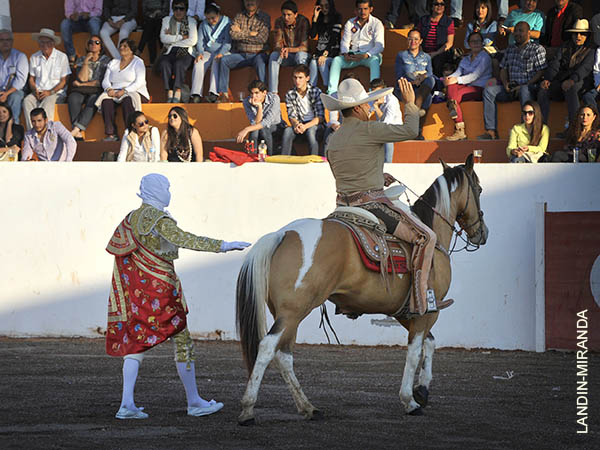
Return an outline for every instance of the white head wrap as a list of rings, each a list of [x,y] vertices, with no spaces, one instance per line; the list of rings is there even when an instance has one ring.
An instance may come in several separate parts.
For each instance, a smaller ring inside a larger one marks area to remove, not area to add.
[[[139,196],[143,202],[163,211],[169,205],[171,197],[169,190],[170,184],[168,179],[162,175],[153,173],[145,176],[141,179]]]

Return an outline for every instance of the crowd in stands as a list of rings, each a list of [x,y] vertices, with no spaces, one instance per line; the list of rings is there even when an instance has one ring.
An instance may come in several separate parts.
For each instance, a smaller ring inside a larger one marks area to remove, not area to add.
[[[118,161],[203,161],[201,131],[191,125],[185,107],[176,105],[169,111],[167,128],[160,136],[142,112],[142,104],[151,100],[146,81],[147,67],[139,55],[147,45],[153,69],[161,75],[168,103],[229,102],[230,71],[250,65],[257,77],[248,87],[248,97],[241,98],[249,123],[237,133],[236,141],[265,141],[269,153],[292,154],[294,140],[306,139],[311,154],[323,154],[323,143],[339,128],[340,114],[329,114],[329,122],[320,96],[319,79],[327,94],[335,96],[341,78],[356,77],[341,70],[367,66],[372,90],[397,85],[398,79],[406,78],[413,87],[422,127],[432,101],[445,101],[456,130],[447,140],[465,140],[468,124],[461,110],[461,102],[483,101],[485,133],[479,139],[497,140],[497,102],[521,102],[522,120],[511,129],[506,158],[511,162],[566,161],[599,161],[600,121],[596,105],[600,84],[600,2],[593,2],[594,16],[589,20],[583,17],[581,0],[556,0],[552,8],[544,13],[537,8],[537,0],[521,0],[518,7],[509,11],[507,0],[476,0],[472,14],[463,14],[462,0],[392,0],[385,18],[373,17],[373,0],[355,0],[355,16],[344,21],[333,0],[316,0],[311,20],[298,12],[298,5],[291,0],[281,3],[281,16],[273,20],[260,7],[260,0],[242,0],[241,11],[231,19],[222,13],[219,5],[201,0],[143,0],[142,7],[143,30],[139,44],[129,37],[137,27],[138,0],[65,0],[61,36],[46,27],[33,35],[40,49],[29,58],[13,47],[13,32],[0,29],[0,161],[15,147],[23,159],[72,161],[77,145],[97,111],[102,114],[106,141],[121,141]],[[396,54],[394,80],[382,80],[381,67],[385,45],[385,28],[408,28],[407,49]],[[568,110],[564,128],[556,134],[565,140],[565,149],[548,156],[547,148],[551,133],[547,125],[551,102],[565,100]],[[401,93],[397,90],[372,105],[373,120],[402,124]],[[279,95],[280,66],[293,66],[293,89]],[[76,55],[72,33],[89,33],[85,55]],[[56,103],[68,103],[70,125],[53,120]],[[455,41],[456,29],[465,27],[464,52]],[[114,117],[120,107],[127,130],[117,130]],[[397,24],[402,6],[407,6],[410,23]],[[393,161],[393,143],[386,144],[386,161]],[[284,99],[290,126],[282,118],[280,100]],[[191,87],[186,95],[186,79],[191,68]],[[55,48],[63,39],[66,53]],[[209,74],[208,90],[204,92],[204,77]],[[25,130],[18,122],[23,111]],[[110,37],[118,32],[118,46]]]

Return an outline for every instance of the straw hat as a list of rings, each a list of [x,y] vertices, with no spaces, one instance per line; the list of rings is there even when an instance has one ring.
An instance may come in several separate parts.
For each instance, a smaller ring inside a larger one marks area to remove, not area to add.
[[[573,28],[565,31],[569,32],[590,33],[591,31],[588,20],[586,19],[580,19],[575,22],[575,23]]]
[[[377,100],[378,99],[387,95],[393,91],[393,88],[381,89],[368,94],[360,82],[352,78],[348,78],[340,83],[335,97],[333,96],[322,93],[321,95],[321,99],[325,107],[331,111],[342,110]]]
[[[51,29],[46,28],[42,28],[39,33],[33,33],[32,35],[32,39],[38,42],[41,37],[45,37],[54,40],[56,46],[57,45],[61,43],[61,38],[57,36],[56,36],[55,32]]]

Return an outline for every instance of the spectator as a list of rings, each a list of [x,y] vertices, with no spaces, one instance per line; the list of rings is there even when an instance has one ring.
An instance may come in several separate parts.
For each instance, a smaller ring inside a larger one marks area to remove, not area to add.
[[[11,31],[7,30],[0,30],[0,102],[6,103],[11,110],[15,124],[19,124],[25,85],[27,81],[29,69],[29,65],[25,54],[13,48],[13,35]]]
[[[478,139],[497,139],[497,102],[507,102],[519,99],[522,105],[532,98],[532,88],[541,78],[546,67],[545,49],[541,45],[530,41],[530,31],[528,22],[518,22],[514,28],[514,34],[516,45],[512,45],[506,50],[501,63],[500,80],[502,84],[496,84],[493,79],[486,86],[483,93],[484,109],[484,121],[486,132]]]
[[[205,0],[189,0],[189,5],[187,13],[188,16],[194,17],[194,18],[198,24],[205,19]],[[173,0],[171,0],[171,7],[170,14],[173,14],[172,6]]]
[[[317,155],[319,151],[319,140],[322,136],[324,129],[324,107],[320,97],[321,91],[319,88],[310,84],[310,77],[308,67],[304,65],[300,65],[294,68],[293,75],[294,88],[288,91],[285,98],[288,117],[292,127],[286,127],[283,132],[282,143],[282,155],[291,155],[293,141],[300,136],[304,136],[308,142],[311,155]]]
[[[392,29],[396,28],[398,18],[400,14],[401,7],[406,4],[408,14],[410,23],[408,23],[400,27],[402,29],[412,29],[420,17],[427,15],[427,0],[415,0],[411,1],[405,0],[391,0],[389,9],[386,15],[385,28]]]
[[[437,77],[441,77],[443,73],[445,64],[450,63],[454,60],[454,53],[452,49],[454,42],[455,27],[453,22],[445,13],[445,0],[431,0],[431,14],[420,18],[418,28],[423,39],[423,50],[431,56],[433,72]]]
[[[298,10],[295,2],[288,0],[283,3],[281,7],[282,16],[276,19],[274,27],[274,47],[269,59],[269,92],[278,93],[279,79],[279,72],[280,66],[286,66],[309,65],[308,42],[308,34],[310,26],[307,18],[297,12]],[[311,78],[316,84],[318,73],[315,67],[311,73]]]
[[[578,111],[575,119],[570,123],[570,127],[567,131],[565,150],[557,151],[552,154],[551,162],[573,162],[573,149],[579,148],[579,162],[598,162],[600,153],[600,119],[596,105],[582,105]]]
[[[127,119],[133,111],[141,111],[142,99],[149,100],[149,95],[146,84],[146,72],[143,60],[134,54],[136,47],[134,40],[124,40],[119,43],[120,59],[114,59],[108,64],[102,84],[104,91],[96,102],[96,107],[101,107],[106,134],[105,141],[119,141],[115,121],[115,107],[121,104],[124,123],[128,123]]]
[[[378,99],[373,102],[373,108],[377,121],[392,125],[403,125],[402,113],[400,108],[400,104],[396,96],[391,91],[390,93]],[[393,162],[394,146],[394,142],[384,143],[385,155],[385,162],[389,163]],[[386,89],[386,85],[382,79],[374,79],[370,84],[371,92]]]
[[[148,120],[141,111],[135,111],[128,117],[128,125],[125,131],[121,142],[119,155],[117,160],[121,162],[158,162],[161,146],[159,128],[150,126]]]
[[[77,77],[72,83],[71,89],[67,100],[72,128],[71,133],[76,140],[83,140],[82,131],[86,129],[97,109],[95,104],[103,89],[101,84],[111,57],[103,54],[102,43],[99,35],[92,35],[87,44],[87,54],[78,58],[75,67],[79,67]]]
[[[544,26],[544,16],[542,12],[536,9],[537,7],[537,0],[523,0],[523,4],[521,8],[513,10],[509,13],[503,25],[499,29],[499,34],[502,36],[509,34],[508,46],[515,45],[516,37],[514,33],[516,25],[521,22],[525,22],[529,24],[530,30],[530,38],[536,42],[540,39],[541,32]]]
[[[203,155],[203,145],[201,137],[197,129],[190,124],[187,112],[182,107],[176,106],[169,111],[167,129],[161,134],[160,155],[161,161],[178,162],[197,162],[202,161]]]
[[[276,93],[267,93],[267,87],[261,80],[255,80],[248,85],[249,96],[243,102],[244,108],[250,124],[241,130],[236,137],[238,143],[244,142],[248,137],[257,147],[259,140],[264,140],[267,146],[268,155],[272,155],[274,150],[273,141],[273,136],[282,122],[280,106],[280,98]]]
[[[343,117],[338,110],[329,110],[329,121],[325,125],[325,129],[323,141],[324,143],[324,148],[326,149],[328,141],[332,134],[340,128]],[[360,81],[358,76],[355,72],[351,71],[344,75],[342,82],[343,81],[350,78],[355,80]],[[337,93],[333,93],[331,97],[337,98]]]
[[[114,60],[119,58],[119,52],[113,42],[111,35],[119,31],[119,42],[121,42],[129,37],[130,33],[136,28],[137,24],[135,18],[137,15],[137,0],[103,0],[103,11],[102,18],[104,22],[100,32],[101,37],[104,43],[105,48]]]
[[[161,27],[160,38],[164,46],[162,55],[159,63],[167,96],[167,103],[179,103],[181,99],[181,89],[184,83],[186,72],[194,61],[193,50],[198,41],[198,31],[197,24],[194,18],[187,15],[188,5],[187,0],[173,0],[173,15],[163,18]]]
[[[66,52],[70,63],[74,63],[77,57],[75,49],[73,45],[73,32],[89,32],[91,36],[98,36],[100,32],[103,0],[64,0],[65,17],[62,21],[60,26],[62,39],[63,39]]]
[[[270,17],[265,13],[259,10],[259,0],[243,0],[244,11],[236,15],[230,29],[230,33],[232,40],[232,53],[224,56],[221,61],[221,72],[218,84],[219,97],[218,102],[224,102],[229,101],[228,90],[230,70],[248,66],[254,66],[258,78],[262,81],[266,82],[266,70],[268,43],[270,28]]]
[[[469,44],[471,49],[471,53],[462,58],[458,68],[455,72],[443,79],[444,83],[447,88],[447,106],[450,112],[450,116],[455,122],[455,133],[447,138],[447,140],[463,140],[467,138],[462,112],[460,105],[460,101],[481,101],[483,90],[487,83],[492,78],[492,64],[491,59],[487,52],[483,50],[483,35],[479,32],[472,32],[469,37]]]
[[[595,55],[593,69],[593,88],[589,90],[584,94],[582,99],[584,104],[589,105],[597,105],[596,99],[600,93],[600,48],[595,50]]]
[[[32,128],[25,133],[22,155],[22,160],[26,161],[30,160],[35,152],[39,160],[44,161],[72,161],[76,152],[77,144],[75,140],[68,130],[58,121],[49,121],[45,109],[39,107],[33,109],[30,113],[30,120],[32,124]]]
[[[196,49],[197,53],[192,76],[192,103],[200,103],[202,100],[203,86],[205,73],[210,66],[211,71],[209,87],[209,94],[207,98],[210,103],[215,102],[218,96],[217,81],[219,79],[221,70],[221,62],[224,55],[229,54],[231,47],[231,37],[230,33],[231,21],[227,16],[221,15],[220,8],[217,4],[211,3],[205,8],[205,21],[200,24],[198,31],[199,38]]]
[[[140,56],[144,50],[146,45],[148,45],[149,58],[151,65],[155,63],[157,55],[157,48],[160,41],[160,34],[163,17],[169,15],[169,7],[168,9],[169,0],[143,0],[142,4],[143,26],[143,30],[140,42],[138,48]]]
[[[565,43],[569,42],[571,39],[567,30],[573,28],[577,20],[583,18],[583,11],[581,5],[569,0],[555,0],[556,5],[548,11],[544,27],[544,33],[540,41],[546,48],[547,56],[548,60],[552,59],[561,46]]]
[[[548,126],[543,123],[539,105],[533,101],[527,101],[522,107],[522,122],[513,126],[510,132],[509,140],[507,148],[507,155],[511,163],[537,163],[545,153],[548,145],[550,132]]]
[[[579,93],[590,78],[594,63],[594,50],[590,47],[591,39],[589,24],[586,19],[580,19],[575,23],[574,28],[567,30],[571,35],[571,40],[565,42],[550,62],[542,78],[538,95],[538,100],[542,112],[544,123],[548,123],[550,100],[566,100],[568,109],[568,118],[569,122],[573,120],[579,108]]]
[[[30,74],[29,79],[30,94],[26,96],[23,102],[23,106],[27,129],[31,129],[32,124],[30,114],[33,109],[39,107],[44,108],[48,117],[54,117],[55,103],[65,103],[66,97],[66,85],[67,77],[71,72],[66,54],[54,48],[60,43],[60,38],[56,36],[53,30],[44,28],[39,32],[32,35],[33,39],[38,41],[40,50],[31,56],[29,67]]]
[[[317,0],[314,10],[309,36],[312,40],[318,36],[318,39],[315,52],[311,60],[310,73],[315,75],[319,70],[324,86],[328,86],[330,68],[333,58],[339,55],[340,49],[340,42],[342,23],[341,14],[336,10],[334,0]],[[317,78],[313,78],[313,84],[317,85]]]
[[[15,122],[12,113],[10,106],[6,103],[0,101],[0,161],[8,161],[8,152],[11,150],[17,153],[21,151],[24,135],[24,128]]]
[[[468,23],[464,41],[464,46],[466,49],[470,49],[469,42],[468,42],[470,35],[474,32],[479,32],[483,38],[483,46],[488,47],[493,46],[498,32],[498,25],[496,21],[492,19],[492,8],[490,0],[477,0],[475,3],[473,21]]]
[[[395,65],[396,80],[406,78],[410,83],[415,93],[415,104],[419,108],[420,122],[420,130],[424,122],[424,118],[432,102],[432,91],[435,84],[435,80],[433,76],[431,57],[421,49],[422,41],[421,32],[417,29],[413,29],[408,34],[407,41],[408,49],[404,51],[399,52],[396,58]],[[396,91],[401,101],[407,101],[402,98],[400,92]],[[422,139],[422,135],[419,135],[419,139]]]
[[[382,22],[371,14],[373,10],[372,0],[355,0],[356,16],[346,22],[340,45],[340,55],[335,57],[331,64],[328,88],[328,94],[336,93],[340,78],[341,69],[356,67],[360,65],[369,67],[370,73],[370,80],[380,77],[380,68],[384,46],[384,28]]]

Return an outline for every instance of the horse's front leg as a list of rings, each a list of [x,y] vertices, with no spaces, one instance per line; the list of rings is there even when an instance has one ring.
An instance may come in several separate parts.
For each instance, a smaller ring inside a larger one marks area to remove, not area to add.
[[[322,413],[312,405],[304,393],[295,375],[293,368],[293,356],[291,351],[277,351],[275,355],[275,360],[278,365],[281,375],[288,387],[292,395],[297,408],[298,412],[302,414],[308,419],[318,420],[322,418]]]
[[[409,338],[405,365],[400,392],[400,399],[405,408],[406,412],[411,415],[422,415],[423,412],[420,406],[415,400],[413,396],[413,388],[415,376],[421,357],[424,332],[425,331],[421,330],[417,332],[409,332]]]
[[[277,347],[283,331],[268,334],[260,341],[258,355],[248,382],[247,387],[241,402],[242,411],[238,419],[239,425],[253,425],[255,421],[253,408],[256,402],[259,389],[266,369],[274,357]],[[275,324],[272,329],[276,329]]]
[[[423,342],[423,361],[420,369],[418,385],[413,392],[414,397],[417,403],[422,407],[426,407],[428,402],[429,388],[432,377],[432,361],[435,348],[435,343],[434,336],[429,332]]]

